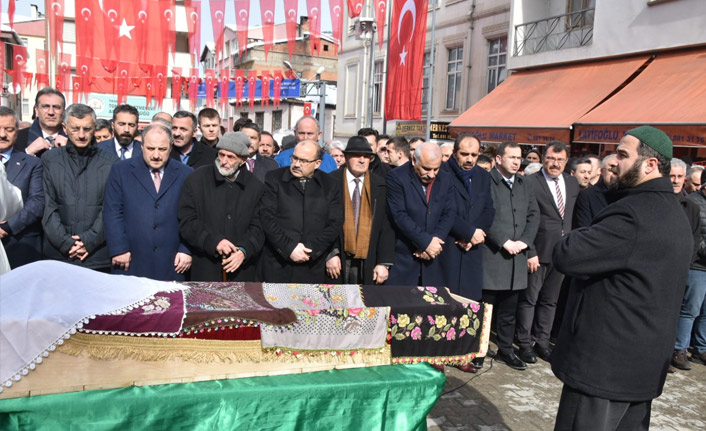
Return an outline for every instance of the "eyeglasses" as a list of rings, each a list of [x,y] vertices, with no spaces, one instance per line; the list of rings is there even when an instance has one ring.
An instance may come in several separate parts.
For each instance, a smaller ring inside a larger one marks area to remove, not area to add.
[[[41,105],[38,105],[41,110],[46,111],[52,109],[56,111],[59,111],[64,109],[65,108],[61,105],[39,104]]]
[[[554,163],[562,164],[564,163],[568,160],[567,159],[561,158],[549,157],[545,157],[545,160]]]
[[[312,160],[308,160],[300,158],[295,155],[292,155],[290,158],[292,164],[296,164],[298,162],[305,165],[308,164],[316,162],[319,159]]]

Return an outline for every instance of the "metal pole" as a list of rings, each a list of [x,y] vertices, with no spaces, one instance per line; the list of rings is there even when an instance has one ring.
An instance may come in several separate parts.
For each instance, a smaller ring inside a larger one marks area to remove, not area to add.
[[[385,106],[387,87],[387,78],[389,67],[390,38],[391,14],[392,1],[386,11],[387,15],[387,27],[388,29],[387,46],[386,54],[384,58],[384,88],[382,100],[383,127],[382,132],[383,134],[387,134],[387,119],[386,115]]]
[[[371,0],[368,5],[368,12],[372,18],[369,35],[370,35],[369,41],[370,45],[369,58],[369,67],[368,74],[369,72],[368,85],[368,106],[366,114],[366,126],[373,129],[374,91],[374,47],[375,25],[373,0]]]
[[[326,84],[321,78],[321,74],[317,74],[316,78],[318,82],[319,90],[319,123],[322,134],[320,145],[323,147],[326,141],[326,132],[325,128],[326,124],[325,118],[326,114],[325,108],[326,104],[325,100],[326,94]]]
[[[47,12],[44,15],[45,24],[46,44],[46,48],[48,55],[47,61],[48,61],[47,67],[49,78],[49,87],[56,88],[55,75],[57,60],[57,53],[53,52],[51,48],[52,44],[50,26]],[[51,8],[47,9],[51,11]],[[45,8],[45,13],[47,10]]]
[[[431,41],[430,64],[430,72],[428,90],[427,110],[426,127],[426,132],[425,141],[430,141],[430,132],[431,114],[433,94],[433,90],[434,86],[432,85],[434,73],[435,43],[435,29],[436,7],[436,0],[432,0],[432,26]]]

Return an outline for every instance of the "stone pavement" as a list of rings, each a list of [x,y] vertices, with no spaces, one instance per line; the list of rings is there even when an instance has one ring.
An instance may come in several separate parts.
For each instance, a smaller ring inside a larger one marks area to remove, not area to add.
[[[544,431],[553,429],[562,384],[552,373],[549,364],[539,359],[537,364],[530,364],[526,371],[517,371],[487,358],[483,369],[477,374],[464,373],[453,367],[446,367],[447,382],[441,397],[427,417],[428,431]],[[692,363],[692,370],[669,374],[662,396],[652,402],[651,429],[655,431],[687,431],[706,430],[706,366]],[[495,352],[496,346],[491,343],[491,352]]]

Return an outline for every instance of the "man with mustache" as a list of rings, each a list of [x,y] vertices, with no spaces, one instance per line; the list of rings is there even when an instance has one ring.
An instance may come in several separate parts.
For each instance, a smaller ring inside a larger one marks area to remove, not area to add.
[[[98,143],[98,147],[106,151],[114,151],[121,161],[133,157],[141,158],[142,154],[140,141],[135,140],[139,119],[139,111],[134,107],[127,104],[117,106],[114,110],[112,122],[114,137],[110,139]]]
[[[180,238],[177,214],[179,199],[184,182],[193,169],[176,161],[169,160],[172,143],[171,130],[160,124],[150,124],[143,132],[142,157],[136,157],[117,163],[112,167],[106,188],[103,213],[107,243],[114,274],[127,274],[164,281],[183,281],[185,272],[190,268],[192,259],[189,250]]]
[[[69,141],[66,146],[51,150],[42,156],[45,202],[44,216],[42,222],[44,231],[43,252],[44,256],[49,259],[59,260],[99,271],[108,272],[110,268],[110,259],[106,245],[103,218],[103,205],[105,186],[111,167],[118,159],[114,152],[103,151],[97,147],[94,136],[96,117],[92,108],[82,104],[72,104],[64,113],[64,128],[69,137]]]
[[[446,171],[440,171],[442,156],[439,146],[435,143],[423,142],[417,148],[411,162],[390,171],[387,176],[387,203],[392,225],[396,233],[395,260],[387,283],[391,285],[431,286],[442,287],[447,285],[439,257],[444,247],[457,247],[444,241],[452,228],[456,215],[456,209],[451,176]]]
[[[689,222],[668,179],[673,150],[672,142],[664,132],[649,126],[642,126],[626,132],[617,148],[618,163],[614,170],[618,180],[608,195],[609,204],[588,226],[568,233],[554,247],[552,261],[557,270],[574,279],[568,295],[565,315],[551,360],[552,371],[564,384],[554,429],[618,429],[645,430],[649,428],[652,400],[661,394],[674,347],[677,322],[693,251]]]
[[[224,272],[228,281],[259,281],[256,271],[256,264],[264,242],[264,236],[258,216],[258,208],[265,186],[245,167],[245,161],[249,155],[249,138],[244,132],[228,132],[223,135],[216,146],[218,155],[212,166],[198,169],[187,178],[181,195],[178,214],[181,234],[193,253],[193,261],[190,275],[192,281],[222,281]]]
[[[202,166],[210,166],[216,158],[217,152],[215,148],[210,147],[194,138],[197,126],[197,121],[196,117],[193,113],[186,111],[179,111],[174,114],[172,121],[172,125],[173,147],[171,151],[170,157],[174,159],[179,160],[184,164],[195,169]]]
[[[323,150],[315,140],[303,140],[295,146],[291,155],[291,165],[279,168],[268,172],[265,177],[265,191],[261,201],[260,214],[262,225],[266,238],[266,242],[259,264],[259,271],[262,281],[288,283],[321,283],[326,277],[325,267],[326,259],[333,248],[343,223],[341,193],[333,178],[318,169],[322,162]]]

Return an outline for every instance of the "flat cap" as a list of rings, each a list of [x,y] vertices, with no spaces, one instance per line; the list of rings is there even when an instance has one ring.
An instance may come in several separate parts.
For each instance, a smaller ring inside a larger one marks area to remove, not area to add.
[[[249,156],[249,147],[250,141],[248,135],[243,132],[227,132],[220,138],[216,148],[229,151],[239,156],[244,157]]]
[[[635,137],[645,144],[653,149],[658,153],[671,160],[673,156],[673,143],[666,133],[658,129],[651,126],[641,126],[627,131],[625,134]]]

